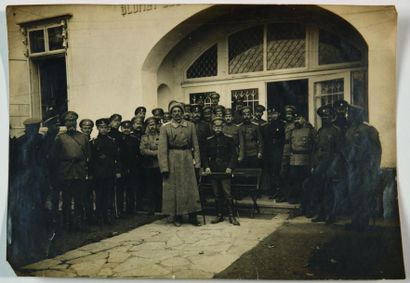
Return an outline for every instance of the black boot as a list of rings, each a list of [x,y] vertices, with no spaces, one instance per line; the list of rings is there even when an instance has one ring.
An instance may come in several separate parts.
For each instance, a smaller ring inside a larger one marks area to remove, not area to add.
[[[198,220],[196,214],[195,214],[191,213],[193,214],[189,214],[189,219],[191,224],[195,226],[202,226],[202,225]]]
[[[234,209],[233,200],[231,199],[227,199],[227,205],[229,216],[229,221],[231,224],[239,226],[240,224],[238,220],[232,215],[234,215],[233,213]]]
[[[216,219],[211,220],[211,224],[216,224],[224,221],[224,218],[222,214],[216,214],[218,215],[214,218]]]
[[[238,220],[232,215],[230,215],[229,218],[229,222],[234,225],[239,226],[240,224]]]
[[[174,218],[174,224],[176,227],[180,227],[182,224],[182,216],[178,215],[175,215]]]

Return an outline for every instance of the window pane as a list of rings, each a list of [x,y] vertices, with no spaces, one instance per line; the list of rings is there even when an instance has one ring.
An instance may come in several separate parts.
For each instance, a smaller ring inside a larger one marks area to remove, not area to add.
[[[333,64],[338,63],[360,61],[361,59],[361,54],[360,50],[355,47],[350,43],[331,33],[320,29],[319,38],[319,65],[328,64]]]
[[[315,107],[315,113],[322,105],[332,104],[338,100],[344,99],[344,79],[336,79],[332,80],[328,80],[314,83],[314,88],[316,100]],[[316,114],[317,125],[320,125],[319,120]]]
[[[356,71],[351,73],[352,96],[352,100],[353,104],[363,107],[364,111],[364,117],[367,122],[368,120],[368,97],[367,76],[367,71]]]
[[[64,49],[63,44],[63,37],[62,35],[63,31],[63,27],[61,26],[58,27],[48,28],[49,49],[49,50],[53,50]]]
[[[29,33],[30,45],[30,49],[31,53],[45,52],[44,35],[44,30],[37,30],[35,31],[30,31]]]
[[[230,36],[228,40],[229,42],[229,73],[231,74],[261,71],[263,70],[263,26],[259,26],[242,31]]]
[[[195,78],[215,76],[217,75],[217,46],[216,44],[210,48],[206,51],[191,65],[187,71],[187,78]]]
[[[243,101],[243,104],[251,107],[253,112],[254,112],[255,108],[259,103],[258,90],[258,88],[252,88],[252,89],[232,90],[231,93],[232,109],[236,109],[236,102],[239,96]]]
[[[267,38],[267,69],[270,70],[292,68],[305,67],[305,27],[298,24],[287,24],[281,23],[279,24],[272,24],[268,25]]]
[[[211,104],[211,102],[210,95],[216,92],[202,92],[200,93],[190,93],[190,104],[200,104],[206,106],[210,106]]]

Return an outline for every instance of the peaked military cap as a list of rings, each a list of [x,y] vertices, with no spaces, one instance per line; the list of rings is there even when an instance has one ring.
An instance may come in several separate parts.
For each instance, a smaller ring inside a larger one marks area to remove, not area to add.
[[[79,124],[80,127],[87,126],[93,127],[94,126],[94,122],[90,119],[89,119],[85,118],[87,119],[82,119]]]
[[[244,111],[244,110],[248,110],[252,113],[253,112],[251,106],[245,105],[247,106],[245,106],[241,109],[241,113],[245,112]]]
[[[59,115],[55,115],[55,116],[50,117],[44,121],[43,122],[44,125],[48,127],[51,125],[60,125],[60,119]]]
[[[215,92],[211,94],[210,97],[213,98],[219,99],[220,97],[221,96],[217,93]]]
[[[192,107],[191,104],[183,104],[184,110],[186,112],[191,112],[192,111]]]
[[[227,114],[231,114],[231,116],[233,112],[231,108],[225,108],[225,116]]]
[[[164,110],[161,108],[156,108],[151,111],[152,115],[164,115]]]
[[[117,120],[119,120],[121,123],[122,119],[122,116],[119,114],[114,114],[110,116],[110,121]]]
[[[225,123],[225,119],[221,117],[216,117],[212,119],[212,124],[214,125],[219,124],[223,124]]]
[[[335,114],[334,113],[333,109],[331,105],[324,105],[318,108],[317,113],[321,118],[326,117],[331,117]]]
[[[142,106],[140,106],[136,108],[134,114],[134,115],[138,115],[137,114],[142,112],[146,112],[146,107]]]
[[[180,108],[182,112],[184,112],[184,108],[182,104],[183,103],[181,103],[177,101],[171,101],[169,105],[169,112],[172,112],[173,108],[178,107]]]
[[[202,112],[202,106],[199,104],[192,104],[191,107],[192,112]]]
[[[296,107],[293,105],[286,105],[285,108],[285,112],[296,112]]]
[[[349,112],[349,114],[353,117],[358,117],[362,115],[364,111],[364,110],[361,106],[355,105],[350,105],[348,106]]]
[[[212,112],[212,108],[209,106],[205,106],[202,111],[205,112]]]
[[[130,120],[126,120],[121,122],[121,127],[128,128],[132,127],[132,122]]]
[[[334,110],[347,110],[349,106],[348,102],[344,100],[338,100],[334,102],[333,105]]]
[[[30,125],[38,125],[43,121],[39,118],[35,117],[30,117],[32,118],[29,118],[25,120],[24,120],[23,124],[27,126]]]
[[[155,116],[150,116],[152,117],[148,117],[145,121],[147,125],[150,121],[154,121],[156,125],[158,122],[157,118],[153,117]]]
[[[76,112],[72,111],[68,111],[64,113],[61,118],[62,118],[63,121],[70,120],[77,120],[78,118],[78,114]]]
[[[215,105],[214,112],[219,111],[225,112],[225,107],[222,105],[217,105],[216,107]]]
[[[255,111],[262,112],[263,112],[267,109],[262,105],[256,105],[255,107]]]
[[[274,108],[271,108],[266,111],[269,113],[279,113],[279,111]]]
[[[143,118],[141,117],[134,116],[131,120],[131,123],[135,123],[137,121],[139,123],[143,124],[144,122]]]
[[[100,126],[104,125],[108,126],[110,123],[110,119],[108,118],[99,118],[101,119],[97,119],[96,122],[96,126]]]

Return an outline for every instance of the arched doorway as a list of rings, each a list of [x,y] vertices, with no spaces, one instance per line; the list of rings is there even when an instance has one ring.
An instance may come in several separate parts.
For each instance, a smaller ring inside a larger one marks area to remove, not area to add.
[[[216,5],[201,12],[174,29],[180,30],[185,25],[192,27],[192,20],[196,27],[174,44],[162,61],[156,72],[158,85],[167,84],[173,91],[168,100],[179,99],[192,103],[197,95],[206,96],[213,92],[221,94],[221,104],[231,107],[238,95],[245,96],[247,103],[252,106],[262,104],[282,110],[285,104],[295,104],[301,114],[305,115],[313,123],[318,125],[315,112],[320,105],[331,103],[341,98],[364,107],[367,115],[367,45],[359,33],[348,23],[336,15],[316,6],[273,5],[263,6],[248,6]]]

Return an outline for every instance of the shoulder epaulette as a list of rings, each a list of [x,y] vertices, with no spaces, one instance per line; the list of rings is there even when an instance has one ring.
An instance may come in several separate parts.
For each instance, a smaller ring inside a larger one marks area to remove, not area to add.
[[[207,140],[209,140],[215,137],[215,135],[214,135],[207,137]]]
[[[258,126],[259,126],[259,124],[253,121],[251,121],[251,124]]]
[[[167,122],[162,124],[164,126],[168,125],[172,122],[170,121]]]
[[[225,133],[224,134],[226,137],[233,138],[233,136]]]
[[[236,125],[239,127],[243,125],[243,122],[240,123]]]

